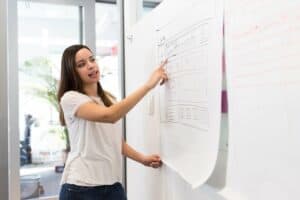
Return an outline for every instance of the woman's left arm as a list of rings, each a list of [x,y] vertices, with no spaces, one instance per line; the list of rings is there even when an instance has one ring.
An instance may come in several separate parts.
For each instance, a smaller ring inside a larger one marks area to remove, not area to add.
[[[135,150],[130,146],[123,140],[122,143],[122,154],[127,157],[132,159],[146,166],[156,168],[160,167],[162,164],[162,162],[159,155],[155,154],[149,155],[145,155]]]

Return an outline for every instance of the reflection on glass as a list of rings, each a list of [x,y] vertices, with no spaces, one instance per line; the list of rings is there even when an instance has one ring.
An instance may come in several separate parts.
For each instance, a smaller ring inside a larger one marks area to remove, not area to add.
[[[57,195],[59,190],[59,184],[66,154],[66,138],[64,130],[60,125],[57,111],[58,107],[56,99],[56,90],[59,74],[60,76],[60,61],[63,50],[68,46],[72,44],[79,43],[79,10],[77,6],[73,6],[57,5],[24,1],[18,2],[19,60],[19,103],[20,113],[19,117],[20,127],[20,153],[21,197],[22,199]]]

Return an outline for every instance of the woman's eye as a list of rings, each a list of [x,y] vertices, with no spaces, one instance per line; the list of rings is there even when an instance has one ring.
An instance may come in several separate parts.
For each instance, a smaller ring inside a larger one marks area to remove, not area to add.
[[[91,58],[90,60],[91,62],[95,62],[96,59],[95,58]]]
[[[84,66],[86,64],[82,63],[80,63],[76,66],[80,68]]]

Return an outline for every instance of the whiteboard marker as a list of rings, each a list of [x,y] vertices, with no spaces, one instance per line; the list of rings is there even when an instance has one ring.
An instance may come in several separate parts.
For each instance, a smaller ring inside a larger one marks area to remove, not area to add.
[[[175,54],[174,54],[170,55],[170,56],[165,59],[168,60],[173,57],[177,55]]]

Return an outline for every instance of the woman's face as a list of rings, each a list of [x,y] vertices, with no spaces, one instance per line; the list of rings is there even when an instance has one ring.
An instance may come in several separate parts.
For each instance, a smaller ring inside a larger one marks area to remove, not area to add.
[[[76,70],[79,76],[83,83],[84,84],[90,84],[97,83],[99,80],[100,75],[99,68],[97,64],[93,54],[88,49],[84,48],[82,48],[77,52],[75,56]]]

